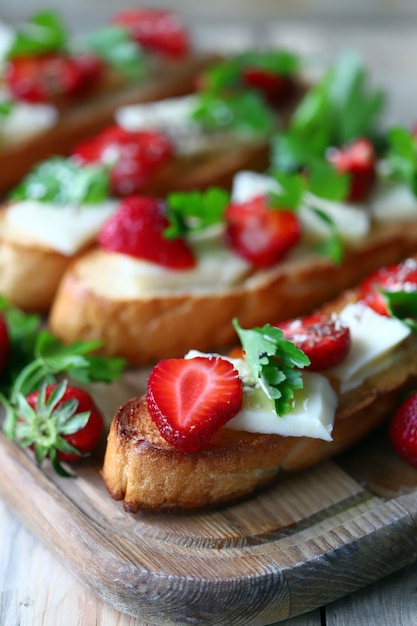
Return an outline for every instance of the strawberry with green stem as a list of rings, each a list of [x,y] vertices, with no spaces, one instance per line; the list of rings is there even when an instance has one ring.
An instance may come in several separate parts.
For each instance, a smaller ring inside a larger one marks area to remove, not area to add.
[[[100,341],[78,342],[65,347],[46,330],[40,330],[40,317],[31,315],[26,315],[2,301],[13,339],[11,345],[12,367],[7,378],[3,379],[0,400],[5,410],[3,429],[7,437],[20,445],[34,450],[36,460],[39,464],[46,458],[50,459],[55,471],[64,476],[71,475],[61,466],[61,461],[71,461],[81,458],[92,450],[99,440],[103,426],[103,420],[89,393],[68,382],[67,377],[82,384],[93,382],[110,382],[120,377],[125,365],[123,359],[106,359],[93,354],[100,346]],[[20,327],[16,331],[16,321]]]

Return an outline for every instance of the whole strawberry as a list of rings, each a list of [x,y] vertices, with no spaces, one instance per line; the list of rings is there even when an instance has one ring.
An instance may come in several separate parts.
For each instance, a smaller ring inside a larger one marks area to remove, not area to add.
[[[20,394],[17,410],[17,420],[15,428],[15,440],[23,446],[33,449],[36,460],[39,464],[46,458],[50,458],[54,469],[61,475],[69,475],[60,465],[60,461],[75,461],[92,452],[99,440],[103,429],[103,419],[91,396],[82,389],[68,385],[66,381],[56,384],[42,384],[39,390],[32,393],[25,397]]]
[[[405,462],[417,467],[417,393],[414,393],[400,405],[391,421],[389,428],[389,434],[390,440],[395,451]]]

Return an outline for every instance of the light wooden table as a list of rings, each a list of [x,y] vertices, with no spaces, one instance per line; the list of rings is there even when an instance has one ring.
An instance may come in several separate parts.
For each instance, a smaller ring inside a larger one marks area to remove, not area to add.
[[[417,119],[415,104],[417,100],[416,62],[417,56],[417,17],[411,2],[400,2],[402,10],[396,18],[390,12],[372,13],[372,7],[377,8],[378,2],[365,2],[366,8],[362,20],[343,11],[343,19],[334,11],[323,20],[323,15],[306,18],[304,14],[286,13],[284,19],[261,19],[253,12],[219,22],[213,18],[204,21],[204,26],[195,15],[196,39],[201,47],[236,49],[254,45],[259,41],[286,46],[317,57],[326,63],[340,51],[348,48],[358,50],[371,70],[376,82],[388,88],[391,95],[386,121],[390,124],[397,123],[410,124]],[[119,613],[98,599],[69,573],[18,520],[0,500],[0,626],[144,626],[145,622]],[[282,622],[286,626],[401,626],[417,625],[417,563],[340,600],[306,615]],[[5,2],[4,9],[13,16],[13,4]],[[265,10],[271,12],[271,3],[261,3]],[[297,9],[304,3],[295,3]],[[320,5],[325,10],[326,1]],[[88,6],[91,14],[92,2]],[[357,9],[361,3],[354,3]]]

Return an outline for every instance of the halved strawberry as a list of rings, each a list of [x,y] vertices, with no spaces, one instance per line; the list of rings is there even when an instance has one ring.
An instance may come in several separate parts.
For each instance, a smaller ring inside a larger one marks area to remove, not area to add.
[[[392,419],[389,426],[389,437],[392,445],[396,453],[406,462],[417,468],[417,393],[414,393],[399,406]]]
[[[190,46],[189,34],[187,29],[175,13],[167,10],[148,8],[140,8],[122,11],[113,17],[112,23],[126,27],[129,31],[133,39],[146,49],[155,52],[171,57],[179,57],[183,56],[189,52]]]
[[[268,206],[266,197],[260,196],[245,203],[229,205],[225,212],[226,228],[226,238],[229,244],[236,254],[246,259],[255,267],[269,267],[281,261],[286,255],[298,242],[301,236],[301,227],[298,217],[294,212],[283,209],[273,209]]]
[[[165,215],[165,206],[163,202],[155,198],[144,196],[131,196],[123,200],[114,214],[105,222],[98,236],[98,241],[102,248],[111,252],[117,252],[156,263],[170,269],[180,270],[194,268],[196,261],[193,252],[184,238],[168,239],[163,235],[169,223]]]
[[[151,372],[147,388],[147,401],[150,414],[164,439],[182,453],[196,452],[207,446],[215,432],[239,412],[242,401],[242,383],[237,371],[230,362],[219,357],[210,356],[187,359],[168,359],[160,361]]]
[[[373,273],[362,282],[359,287],[359,298],[380,315],[389,316],[386,300],[378,289],[389,292],[413,292],[417,291],[417,260],[410,258],[402,262],[391,266],[381,268]]]
[[[111,165],[110,179],[111,193],[116,196],[121,197],[144,192],[153,174],[173,157],[174,151],[173,145],[169,138],[163,133],[158,131],[128,131],[116,125],[106,128],[94,137],[83,141],[74,148],[72,155],[79,163],[102,163]]]
[[[271,105],[278,108],[286,103],[294,95],[296,84],[292,76],[276,73],[260,67],[250,66],[242,70],[242,78],[245,85],[249,87],[255,88],[260,91]]]
[[[338,148],[332,148],[329,152],[327,158],[340,174],[350,174],[350,188],[347,200],[354,202],[365,200],[368,196],[376,180],[376,154],[372,143],[367,138],[360,138],[346,146]]]
[[[68,96],[76,96],[92,89],[99,79],[103,70],[102,62],[91,55],[82,55],[72,56],[62,53],[51,53],[33,57],[17,57],[9,61],[6,66],[4,78],[8,88],[15,98],[33,103],[53,101],[58,98]]]
[[[285,338],[292,342],[309,357],[311,362],[309,369],[313,371],[321,371],[333,367],[342,361],[348,354],[351,344],[350,329],[338,317],[316,313],[300,318],[279,323],[277,325],[283,332]]]

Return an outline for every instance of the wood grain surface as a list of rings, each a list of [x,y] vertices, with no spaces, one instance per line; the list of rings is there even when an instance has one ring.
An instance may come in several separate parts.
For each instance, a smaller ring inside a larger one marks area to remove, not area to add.
[[[417,471],[404,465],[391,451],[383,429],[353,451],[335,460],[323,463],[307,472],[281,478],[274,487],[249,500],[221,510],[182,515],[146,513],[130,515],[108,496],[100,475],[104,443],[95,456],[77,466],[75,479],[63,479],[53,474],[48,466],[38,469],[30,456],[0,435],[0,497],[86,587],[116,610],[155,624],[254,625],[262,626],[310,611],[356,590],[412,562],[417,556],[415,517],[417,509]],[[123,383],[93,387],[93,393],[110,418],[114,407],[143,386],[143,373],[138,381],[133,375]]]

